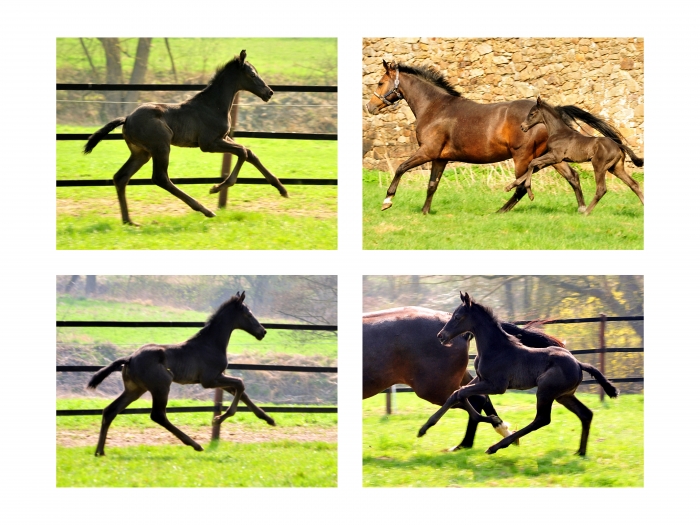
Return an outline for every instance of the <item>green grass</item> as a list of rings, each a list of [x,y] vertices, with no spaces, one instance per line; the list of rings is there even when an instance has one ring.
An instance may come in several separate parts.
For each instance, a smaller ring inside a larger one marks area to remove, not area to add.
[[[61,487],[333,487],[337,485],[337,444],[322,442],[299,442],[283,439],[252,444],[221,441],[204,445],[204,452],[197,452],[189,447],[180,445],[143,445],[124,447],[108,446],[106,456],[99,458],[93,456],[95,446],[71,447],[56,446],[56,486]],[[323,429],[337,426],[337,414],[274,414],[278,429],[294,426],[312,429]],[[100,417],[83,416],[79,417],[57,417],[57,430],[85,431],[99,435]],[[129,429],[160,428],[146,415],[119,415],[109,429],[113,433]],[[181,414],[170,413],[169,418],[177,427],[211,427],[211,413]],[[101,399],[58,399],[57,409],[102,408],[110,401]],[[237,413],[235,418],[224,423],[255,432],[261,428],[271,428],[249,413]],[[203,401],[171,400],[168,406],[202,406]],[[148,407],[150,402],[139,400],[132,407]]]
[[[218,65],[224,64],[245,49],[249,60],[268,83],[288,82],[293,83],[332,84],[337,82],[337,39],[333,38],[170,38],[169,42],[180,83],[188,81],[192,75],[203,75],[206,80],[212,75]],[[90,67],[78,38],[58,38],[56,44],[57,66],[57,82],[71,82],[64,76],[71,71],[89,71]],[[160,82],[175,82],[164,38],[153,38],[149,58],[149,76]],[[100,43],[94,37],[84,39],[93,63],[100,73],[105,70],[105,54]],[[130,74],[137,47],[137,38],[123,39],[123,49],[128,56],[122,57],[125,76]]]
[[[404,174],[390,210],[380,211],[392,174],[365,170],[363,177],[363,249],[470,249],[491,250],[512,249],[531,250],[535,249],[636,250],[643,249],[644,231],[644,210],[636,195],[616,178],[607,180],[608,191],[589,217],[579,214],[572,189],[555,171],[547,170],[533,179],[534,201],[524,198],[511,212],[504,214],[495,213],[510,197],[503,190],[513,177],[488,167],[447,171],[434,197],[430,214],[425,217],[421,212],[426,195],[428,174]],[[585,201],[589,202],[596,190],[592,175],[579,169]],[[643,174],[633,174],[634,178],[643,184]]]
[[[136,186],[127,188],[127,197],[132,219],[142,226],[137,228],[122,225],[114,187],[86,188],[57,188],[57,249],[337,249],[337,186],[288,186],[290,199],[284,199],[270,185],[237,185],[229,189],[227,209],[216,210],[218,196],[209,194],[209,185],[188,185],[181,188],[217,214],[216,218],[208,219],[165,191],[155,186]],[[254,150],[268,168],[280,178],[337,178],[337,144],[331,141],[251,140],[240,141]],[[57,179],[110,179],[128,157],[128,150],[122,141],[105,141],[89,156],[83,156],[76,141],[58,141],[57,146]],[[172,148],[169,171],[171,178],[216,176],[220,173],[222,157],[187,148]],[[94,129],[72,126],[57,126],[57,132],[93,132]],[[247,163],[241,171],[240,177],[263,177]],[[150,162],[134,177],[150,179],[151,169]]]
[[[206,445],[203,452],[197,452],[189,447],[174,445],[119,447],[110,448],[107,456],[97,458],[93,456],[94,447],[65,448],[57,446],[56,471],[56,487],[333,487],[337,486],[337,448],[334,443],[310,442],[303,443],[287,441],[246,444],[221,442]]]
[[[422,438],[416,438],[418,430],[438,408],[410,394],[398,394],[398,414],[384,416],[384,396],[376,396],[363,402],[363,485],[369,487],[453,487],[640,487],[644,485],[644,434],[643,395],[627,395],[601,403],[596,395],[576,395],[594,412],[587,457],[575,456],[580,436],[580,422],[572,413],[555,403],[552,414],[552,424],[522,438],[519,446],[511,446],[489,456],[483,452],[501,438],[487,425],[479,425],[474,448],[451,452],[445,450],[459,443],[464,435],[467,419],[466,412],[452,409]],[[522,428],[533,420],[535,413],[535,398],[532,394],[509,393],[491,398],[500,416],[511,424],[511,428]]]
[[[121,302],[57,296],[57,320],[110,321],[204,321],[209,317],[208,313],[176,308]],[[186,340],[197,332],[197,328],[113,328],[109,327],[71,328],[57,328],[57,342],[67,344],[91,345],[96,346],[102,343],[110,343],[116,345],[133,345],[134,352],[137,347],[148,342],[159,343],[173,343]],[[298,337],[298,333],[287,330],[269,330],[263,341],[258,341],[246,333],[238,330],[233,332],[228,349],[229,353],[239,354],[243,352],[258,354],[293,354],[337,358],[337,340],[326,337]],[[91,352],[95,349],[85,349]]]

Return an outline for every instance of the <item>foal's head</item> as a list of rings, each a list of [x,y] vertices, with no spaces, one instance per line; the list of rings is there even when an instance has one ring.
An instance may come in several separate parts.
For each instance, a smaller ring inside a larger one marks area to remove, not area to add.
[[[542,99],[538,96],[536,105],[532,107],[525,119],[521,124],[521,131],[526,132],[531,128],[537,124],[540,123],[544,124],[544,121],[542,113]]]
[[[258,340],[262,340],[266,334],[266,330],[255,317],[250,310],[244,303],[245,296],[245,292],[234,295],[229,302],[230,306],[230,313],[233,317],[234,324],[233,328],[242,330],[252,335]]]
[[[233,69],[238,73],[237,78],[240,89],[251,92],[266,102],[271,98],[274,92],[264,81],[259,75],[256,69],[253,65],[246,61],[246,50],[242,50],[239,56],[227,63],[223,68],[225,70],[229,68]]]
[[[474,303],[469,295],[460,293],[462,303],[453,313],[450,319],[437,336],[444,346],[457,336],[466,332],[473,333],[474,325],[474,321],[472,311]]]

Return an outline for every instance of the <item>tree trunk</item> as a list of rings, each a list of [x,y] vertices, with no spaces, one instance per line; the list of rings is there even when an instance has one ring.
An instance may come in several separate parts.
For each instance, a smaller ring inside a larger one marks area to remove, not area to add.
[[[136,56],[129,84],[140,84],[145,82],[145,79],[147,70],[152,38],[139,38],[138,43]],[[135,102],[138,100],[140,92],[136,91],[127,92],[124,100],[127,102]],[[126,113],[130,113],[133,108],[131,105],[125,105],[125,109]]]
[[[98,38],[105,51],[106,61],[106,75],[105,82],[109,84],[123,84],[122,74],[121,53],[119,39],[115,38]],[[123,101],[123,93],[119,91],[106,91],[105,96],[106,100],[111,103],[105,104],[104,115],[106,120],[111,120],[124,114],[123,108],[121,103],[114,103]]]

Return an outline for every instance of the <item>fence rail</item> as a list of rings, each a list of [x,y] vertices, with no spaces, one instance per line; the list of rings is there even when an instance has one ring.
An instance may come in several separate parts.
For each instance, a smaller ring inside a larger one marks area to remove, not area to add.
[[[98,327],[131,328],[163,327],[168,328],[202,328],[206,322],[192,321],[64,321],[59,321],[55,322],[57,327]],[[338,367],[278,365],[268,365],[233,363],[229,363],[226,368],[232,370],[276,371],[288,372],[317,373],[338,373]],[[307,406],[285,407],[274,406],[272,407],[260,407],[267,412],[288,413],[337,413],[337,407],[321,407]],[[337,332],[337,325],[305,325],[281,323],[264,323],[265,329],[320,331],[330,331]],[[227,409],[215,400],[215,404],[211,406],[191,407],[168,407],[168,412],[172,413],[195,412],[219,412]],[[77,372],[95,372],[104,367],[97,365],[56,365],[56,372],[66,373]],[[56,416],[93,416],[102,414],[102,409],[79,409],[75,410],[56,410]],[[152,409],[125,409],[121,414],[149,414]],[[238,412],[250,412],[247,406],[240,406]]]

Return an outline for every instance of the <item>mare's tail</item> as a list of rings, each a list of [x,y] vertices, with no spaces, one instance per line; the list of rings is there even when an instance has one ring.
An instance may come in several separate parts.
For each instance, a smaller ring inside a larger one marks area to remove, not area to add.
[[[568,126],[574,129],[574,122],[579,121],[583,122],[599,132],[604,136],[608,137],[621,146],[625,140],[620,131],[612,125],[596,115],[590,113],[574,105],[557,106],[557,108],[560,112],[563,119]]]
[[[593,366],[589,364],[579,362],[581,369],[589,373],[603,388],[606,393],[609,397],[614,398],[619,395],[619,391],[598,369]]]
[[[620,144],[620,148],[624,150],[629,156],[635,166],[640,167],[644,166],[644,159],[636,156],[630,147],[624,144]]]
[[[107,366],[101,369],[92,377],[87,386],[87,387],[91,389],[95,389],[103,380],[116,370],[120,369],[122,365],[125,365],[129,363],[131,357],[118,359]]]
[[[89,137],[83,151],[84,154],[89,154],[99,142],[113,130],[118,127],[123,125],[126,121],[126,117],[120,117],[110,122],[94,133]]]

